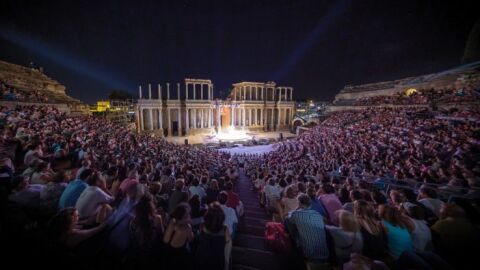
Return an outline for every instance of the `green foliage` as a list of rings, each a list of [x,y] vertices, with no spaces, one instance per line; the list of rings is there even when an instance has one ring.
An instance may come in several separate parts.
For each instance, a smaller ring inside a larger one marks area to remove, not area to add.
[[[127,92],[128,91],[120,90],[114,90],[109,94],[108,98],[111,100],[124,100],[133,99],[133,95]]]

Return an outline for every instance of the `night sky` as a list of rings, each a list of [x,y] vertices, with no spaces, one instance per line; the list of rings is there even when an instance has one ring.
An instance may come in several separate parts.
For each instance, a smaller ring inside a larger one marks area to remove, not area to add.
[[[462,3],[455,1],[367,1],[320,1],[187,1],[183,0],[169,1],[40,1],[0,0],[0,59],[24,65],[31,61],[44,68],[46,74],[66,85],[68,94],[85,102],[91,102],[106,97],[111,90],[117,89],[137,93],[138,84],[174,82],[182,82],[185,77],[212,79],[216,97],[238,81],[275,81],[281,85],[293,86],[295,98],[314,98],[320,100],[332,100],[335,94],[346,84],[357,84],[393,79],[439,71],[459,65],[469,32],[480,14],[473,1]]]

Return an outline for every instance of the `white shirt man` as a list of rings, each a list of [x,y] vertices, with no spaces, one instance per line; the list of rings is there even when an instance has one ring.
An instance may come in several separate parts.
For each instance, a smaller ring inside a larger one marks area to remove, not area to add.
[[[81,194],[77,201],[75,206],[79,213],[81,219],[89,218],[97,214],[99,208],[102,204],[109,203],[113,201],[113,197],[108,194],[99,187],[105,180],[93,175],[86,179],[89,185]]]
[[[237,223],[238,223],[238,219],[236,213],[234,209],[226,206],[225,204],[226,204],[228,198],[228,194],[224,191],[223,191],[219,194],[218,199],[218,201],[225,215],[225,219],[224,224],[228,229],[231,235],[233,234],[235,230],[234,228]]]

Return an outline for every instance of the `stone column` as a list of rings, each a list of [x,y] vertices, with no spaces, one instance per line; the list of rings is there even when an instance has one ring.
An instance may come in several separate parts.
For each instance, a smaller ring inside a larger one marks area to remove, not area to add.
[[[232,103],[231,112],[231,126],[235,126],[234,115],[235,108],[234,107]]]
[[[252,122],[253,118],[253,113],[251,107],[249,110],[249,126],[252,126],[253,124],[253,120]]]
[[[274,121],[274,111],[275,113],[274,108],[272,108],[271,111],[272,111],[271,118],[271,124],[270,122],[272,129],[272,130],[276,129],[273,127],[275,126]]]
[[[153,110],[151,107],[149,110],[149,116],[150,130],[153,130],[154,129],[153,122]]]
[[[152,96],[151,85],[149,82],[148,87],[149,99],[152,99]]]
[[[293,101],[293,89],[290,89],[290,101]]]
[[[143,108],[139,107],[139,121],[140,131],[143,131],[144,129],[144,124],[143,120],[144,122],[143,115]]]
[[[284,88],[278,88],[279,94],[279,101],[282,101],[282,89]]]
[[[171,113],[170,108],[167,108],[167,123],[168,135],[169,137],[172,136],[171,123]],[[168,88],[168,83],[167,85],[167,90]]]
[[[170,92],[169,83],[166,83],[167,87],[167,100],[170,100]],[[167,125],[170,126],[170,125],[171,124]]]
[[[245,125],[246,111],[244,107],[242,110],[242,127],[245,127]]]
[[[188,84],[189,83],[185,82],[185,86],[186,100],[190,99],[189,98],[188,89]]]
[[[193,111],[193,121],[194,129],[197,129],[197,109],[192,109]]]
[[[253,90],[252,87],[253,86],[250,86],[249,91],[249,100],[252,100],[252,91],[253,93],[252,89]]]
[[[161,131],[162,129],[162,136],[163,134],[163,117],[162,108],[159,108],[158,111],[159,113],[158,117],[159,121],[159,125]]]
[[[277,128],[279,128],[281,123],[281,113],[282,109],[280,108],[278,109],[277,124]]]
[[[158,99],[161,100],[162,100],[162,93],[161,86],[162,85],[158,84]]]
[[[207,109],[208,111],[208,128],[211,128],[212,126],[213,119],[212,118],[212,109],[211,108]]]
[[[201,100],[205,99],[204,98],[204,92],[203,94],[204,90],[204,84],[200,84],[201,94],[200,92],[201,96]]]
[[[272,89],[273,92],[272,93],[273,101],[276,101],[275,94],[276,90],[274,86]]]
[[[204,109],[202,109],[204,108],[200,109],[200,114],[201,112],[200,116],[201,128],[203,129],[205,125],[204,120]]]
[[[192,83],[193,89],[193,99],[196,100],[196,84],[194,83]]]
[[[139,89],[139,99],[142,99],[142,87],[140,84]]]
[[[211,89],[210,85],[207,85],[208,91],[208,100],[211,100]]]
[[[182,133],[182,118],[181,107],[178,107],[178,117],[177,115],[178,119],[178,135],[180,136],[184,135]],[[179,89],[178,90],[179,92]]]
[[[261,108],[260,111],[260,125],[263,126],[264,126],[263,112],[263,108]]]
[[[177,97],[180,102],[181,97],[180,94],[180,83],[177,83]]]
[[[188,135],[189,130],[190,126],[190,109],[186,108],[185,113],[186,111],[186,124],[185,122],[186,128],[186,134],[184,135]]]

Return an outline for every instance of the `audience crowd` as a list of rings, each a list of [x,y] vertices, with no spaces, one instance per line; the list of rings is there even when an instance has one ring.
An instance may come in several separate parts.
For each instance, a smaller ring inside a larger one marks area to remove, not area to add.
[[[336,262],[341,269],[436,269],[469,268],[475,260],[475,251],[479,238],[479,224],[478,205],[480,181],[480,142],[479,123],[465,119],[448,120],[435,118],[425,109],[408,108],[398,109],[377,108],[351,112],[341,112],[333,114],[321,124],[293,139],[281,143],[277,150],[263,155],[245,156],[246,170],[252,181],[253,187],[258,190],[260,203],[273,215],[273,220],[283,223],[301,254],[314,262]]]
[[[363,97],[347,102],[343,100],[334,101],[334,104],[345,105],[361,106],[384,105],[428,105],[444,103],[457,103],[477,101],[480,100],[480,88],[468,86],[461,89],[420,89],[408,95],[404,93],[399,93],[392,95],[383,95],[368,97]]]
[[[166,269],[229,269],[231,249],[238,222],[243,213],[241,198],[234,192],[241,169],[252,179],[252,188],[258,191],[260,204],[272,215],[272,219],[283,224],[291,237],[295,251],[311,262],[334,264],[340,269],[436,269],[468,268],[475,259],[475,245],[479,239],[479,219],[477,206],[480,186],[480,142],[479,123],[471,119],[477,112],[453,111],[437,118],[426,109],[413,108],[393,109],[379,108],[353,112],[334,113],[319,125],[293,139],[282,142],[272,152],[260,155],[234,156],[204,147],[171,144],[153,134],[139,134],[125,126],[89,116],[69,116],[50,106],[20,106],[13,109],[0,106],[0,185],[2,242],[8,245],[8,254],[28,254],[46,265],[102,268],[155,266]]]
[[[167,269],[228,269],[232,238],[238,222],[238,215],[242,213],[242,204],[234,189],[238,177],[237,166],[230,159],[229,155],[208,148],[169,144],[162,138],[151,135],[140,135],[124,126],[103,119],[90,117],[71,117],[51,107],[24,106],[11,109],[0,107],[0,177],[2,204],[1,229],[6,238],[11,254],[32,254],[52,264],[65,266],[96,267],[92,262],[100,263],[105,267],[126,266],[163,266]]]
[[[49,101],[49,98],[38,90],[28,91],[22,91],[10,85],[3,81],[0,81],[0,100],[13,101],[32,102],[36,102],[45,103]]]

